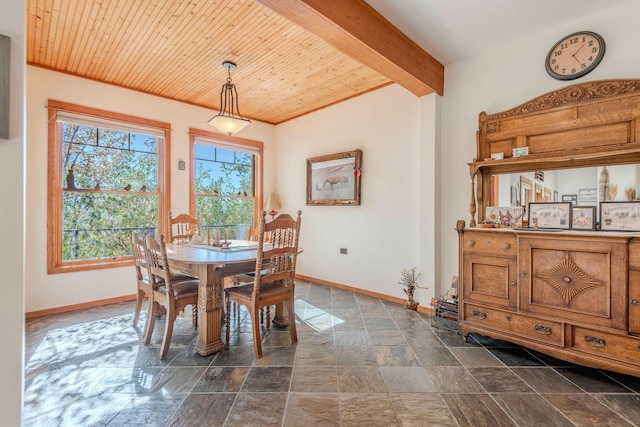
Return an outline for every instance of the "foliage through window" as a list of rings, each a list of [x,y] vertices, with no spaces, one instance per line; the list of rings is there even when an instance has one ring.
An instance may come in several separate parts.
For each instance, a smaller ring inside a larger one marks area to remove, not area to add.
[[[216,146],[208,143],[196,142],[195,147],[195,178],[196,210],[201,221],[201,226],[204,237],[210,236],[214,238],[216,234],[221,238],[237,239],[244,239],[249,228],[254,222],[254,173],[255,155],[250,153]]]
[[[66,264],[82,266],[128,260],[131,254],[130,231],[157,233],[161,226],[162,188],[162,148],[165,143],[164,130],[143,127],[57,111],[54,136],[52,148],[57,151],[55,171],[50,171],[55,178],[55,188],[60,190],[52,192],[59,203],[50,204],[49,210],[60,210],[48,213],[59,219],[55,232],[60,242],[49,247],[55,254],[55,267],[61,267]]]

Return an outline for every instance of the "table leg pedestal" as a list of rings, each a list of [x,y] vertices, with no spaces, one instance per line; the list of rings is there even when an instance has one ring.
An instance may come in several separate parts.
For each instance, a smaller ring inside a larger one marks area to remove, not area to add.
[[[207,356],[225,349],[225,345],[221,338],[223,295],[223,282],[220,268],[212,265],[200,265],[198,309],[199,320],[198,324],[199,334],[198,342],[196,346],[196,352],[203,356]]]

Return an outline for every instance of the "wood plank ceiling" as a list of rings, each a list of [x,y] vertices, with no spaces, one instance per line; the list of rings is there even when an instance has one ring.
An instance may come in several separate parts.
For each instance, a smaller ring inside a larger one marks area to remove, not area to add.
[[[238,89],[240,111],[245,117],[270,123],[277,124],[392,83],[390,78],[344,54],[322,39],[254,0],[27,0],[27,63],[33,65],[135,90],[211,109],[213,114],[218,111],[220,90],[228,75],[221,65],[227,59],[239,65],[231,76]]]

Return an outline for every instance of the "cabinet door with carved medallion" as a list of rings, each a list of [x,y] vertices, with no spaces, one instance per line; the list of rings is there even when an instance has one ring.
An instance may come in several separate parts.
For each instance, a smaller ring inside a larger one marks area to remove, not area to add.
[[[624,241],[617,242],[613,239],[586,238],[575,235],[568,236],[554,235],[553,237],[521,235],[519,241],[519,263],[520,309],[528,312],[562,318],[566,321],[582,323],[625,330],[627,326],[626,306],[628,283],[628,262],[627,247]]]

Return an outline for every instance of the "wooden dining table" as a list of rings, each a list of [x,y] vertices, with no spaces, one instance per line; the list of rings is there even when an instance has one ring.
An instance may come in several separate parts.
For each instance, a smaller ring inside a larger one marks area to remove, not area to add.
[[[199,278],[198,297],[198,326],[199,336],[196,348],[198,354],[205,356],[224,350],[225,344],[221,338],[224,301],[224,278],[255,271],[257,251],[257,242],[230,240],[229,249],[201,245],[168,243],[166,247],[170,268]],[[288,321],[283,305],[277,306],[273,323],[277,326],[283,327],[288,325]]]

